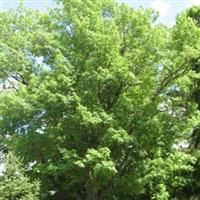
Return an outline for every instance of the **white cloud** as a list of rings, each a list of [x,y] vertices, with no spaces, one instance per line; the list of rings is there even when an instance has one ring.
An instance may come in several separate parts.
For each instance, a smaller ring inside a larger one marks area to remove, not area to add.
[[[200,5],[200,0],[191,0],[189,1],[191,5]]]
[[[170,6],[169,2],[162,0],[155,0],[151,5],[151,7],[160,13],[160,16],[165,16],[167,15],[170,8]]]
[[[185,3],[186,8],[189,8],[195,5],[198,6],[200,6],[200,0],[188,0],[186,4]]]

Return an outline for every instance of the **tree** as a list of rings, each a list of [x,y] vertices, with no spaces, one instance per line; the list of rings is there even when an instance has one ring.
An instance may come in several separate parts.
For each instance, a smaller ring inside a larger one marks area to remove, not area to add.
[[[174,146],[179,146],[190,134],[198,122],[200,116],[193,100],[189,101],[190,92],[193,82],[192,60],[196,59],[199,51],[197,44],[200,40],[200,32],[193,21],[184,14],[178,18],[176,26],[171,29],[156,23],[157,14],[150,9],[142,9],[136,10],[124,4],[118,4],[113,0],[70,0],[66,1],[58,1],[59,6],[47,13],[26,9],[22,6],[16,11],[0,13],[0,46],[1,50],[0,59],[2,89],[0,104],[0,133],[2,138],[4,151],[11,149],[23,158],[24,166],[34,161],[34,165],[28,173],[32,178],[38,178],[41,182],[41,199],[47,200],[84,199],[90,200],[113,199],[154,199],[163,200],[177,198],[182,199],[183,189],[191,184],[191,176],[196,160],[194,156]]]
[[[194,156],[195,157],[197,161],[194,166],[194,170],[193,174],[192,183],[190,186],[185,189],[185,191],[187,198],[197,198],[197,200],[200,196],[199,189],[200,182],[199,181],[200,170],[199,166],[200,160],[200,137],[199,120],[192,133],[188,139],[190,154]],[[200,55],[199,53],[195,58],[191,60],[193,72],[193,84],[191,88],[191,94],[190,99],[192,99],[196,104],[198,110],[200,110],[200,101],[199,103],[200,87],[199,75],[200,69],[200,65],[199,61]],[[184,14],[191,19],[192,19],[197,28],[199,29],[200,23],[200,7],[198,6],[193,6],[193,7],[185,11]]]
[[[1,176],[0,181],[0,199],[3,200],[9,199],[16,200],[38,200],[39,198],[39,183],[35,181],[31,183],[30,179],[25,175],[24,176],[24,171],[18,158],[14,156],[12,152],[5,156],[6,157],[4,161],[5,165],[4,166],[4,171],[5,169],[3,176]]]

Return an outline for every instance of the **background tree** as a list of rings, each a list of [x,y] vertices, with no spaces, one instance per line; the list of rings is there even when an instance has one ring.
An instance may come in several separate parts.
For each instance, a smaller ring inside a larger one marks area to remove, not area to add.
[[[0,199],[3,200],[9,199],[16,200],[38,200],[39,198],[39,183],[35,181],[36,182],[31,182],[29,178],[24,174],[24,171],[20,162],[18,158],[14,156],[15,155],[11,152],[12,153],[7,154],[4,161],[4,170],[3,174],[0,178]]]

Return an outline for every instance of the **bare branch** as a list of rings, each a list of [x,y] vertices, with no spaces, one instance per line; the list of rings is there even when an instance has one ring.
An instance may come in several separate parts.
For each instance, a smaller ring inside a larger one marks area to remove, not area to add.
[[[187,66],[184,70],[184,65],[182,65],[179,67],[174,71],[169,73],[161,82],[160,86],[154,95],[153,94],[152,100],[154,101],[157,96],[170,84],[170,82],[175,80],[189,71],[190,68],[188,67]]]

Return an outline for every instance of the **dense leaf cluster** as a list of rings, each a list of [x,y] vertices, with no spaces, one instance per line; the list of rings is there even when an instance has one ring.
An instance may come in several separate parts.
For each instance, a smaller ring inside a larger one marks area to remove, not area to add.
[[[18,9],[0,13],[0,126],[1,154],[7,157],[5,171],[0,182],[0,200],[38,200],[77,200],[81,199],[94,200],[154,200],[171,200],[199,198],[199,178],[200,148],[199,124],[200,120],[199,99],[199,66],[200,50],[199,7],[195,7],[178,15],[175,27],[169,28],[157,23],[157,14],[153,10],[140,8],[136,10],[124,4],[119,4],[112,0],[57,0],[58,7],[43,13],[20,6]],[[19,163],[18,155],[22,159]]]

